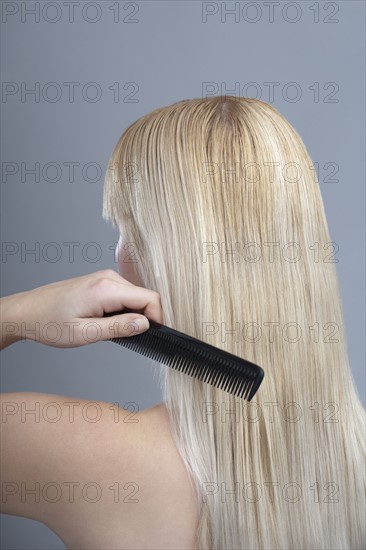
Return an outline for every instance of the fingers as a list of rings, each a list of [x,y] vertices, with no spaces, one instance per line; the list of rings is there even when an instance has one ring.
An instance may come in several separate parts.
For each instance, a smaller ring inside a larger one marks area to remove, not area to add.
[[[145,316],[133,313],[124,314],[107,318],[90,318],[81,323],[81,332],[83,335],[84,344],[90,343],[101,340],[106,340],[121,337],[129,337],[146,331],[149,327],[149,321]]]
[[[163,316],[160,296],[158,292],[141,287],[136,286],[131,283],[126,284],[121,276],[122,283],[114,279],[103,277],[95,281],[91,287],[90,291],[91,295],[91,300],[94,301],[97,296],[98,301],[104,312],[109,313],[122,310],[126,308],[143,314],[148,318],[157,322],[163,323]]]
[[[106,270],[101,270],[94,273],[92,274],[97,276],[98,277],[104,277],[109,278],[115,281],[116,282],[123,283],[128,285],[132,285],[134,284],[124,278],[117,272],[112,269],[104,269]]]

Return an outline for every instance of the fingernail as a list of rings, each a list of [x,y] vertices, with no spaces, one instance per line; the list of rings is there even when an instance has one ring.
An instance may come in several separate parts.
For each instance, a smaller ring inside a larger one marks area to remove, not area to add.
[[[144,331],[148,329],[149,327],[149,322],[147,318],[145,317],[140,317],[132,320],[132,324],[133,323],[137,325],[137,330],[135,330],[135,333],[139,333]]]

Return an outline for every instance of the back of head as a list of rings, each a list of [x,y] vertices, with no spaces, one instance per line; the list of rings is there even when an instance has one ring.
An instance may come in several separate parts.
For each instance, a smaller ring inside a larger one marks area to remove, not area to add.
[[[249,403],[170,368],[163,369],[164,398],[177,445],[190,473],[202,508],[196,547],[215,549],[264,548],[365,548],[365,413],[356,391],[349,366],[334,251],[328,229],[320,190],[309,154],[298,133],[274,107],[260,100],[228,96],[181,101],[154,111],[136,121],[122,135],[113,152],[106,177],[103,214],[127,232],[139,252],[137,268],[145,286],[161,293],[165,324],[260,365],[266,376],[255,398]]]

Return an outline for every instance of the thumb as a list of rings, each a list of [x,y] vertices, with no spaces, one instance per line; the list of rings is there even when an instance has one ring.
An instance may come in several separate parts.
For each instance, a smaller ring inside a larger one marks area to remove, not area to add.
[[[143,315],[138,314],[134,313],[127,313],[121,315],[113,316],[108,319],[108,332],[106,336],[106,339],[121,337],[127,337],[136,335],[146,331],[150,325],[148,319]]]
[[[92,325],[97,325],[98,329],[97,330],[98,335],[96,338],[96,331],[91,337],[96,341],[107,340],[120,337],[129,337],[146,331],[150,325],[148,320],[144,315],[133,313],[127,313],[125,314],[102,318],[88,319],[85,324]],[[85,330],[82,331],[85,335]]]

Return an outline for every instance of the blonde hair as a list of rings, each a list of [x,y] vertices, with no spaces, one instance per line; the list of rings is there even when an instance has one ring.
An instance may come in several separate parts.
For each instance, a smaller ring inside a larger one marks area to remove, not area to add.
[[[254,399],[249,403],[170,368],[162,368],[164,399],[176,444],[189,471],[200,508],[196,547],[202,549],[345,549],[365,547],[365,411],[359,399],[349,365],[338,280],[334,263],[336,246],[330,238],[320,190],[311,159],[298,133],[273,106],[253,98],[221,96],[212,98],[183,100],[145,115],[126,129],[114,149],[105,181],[103,216],[127,232],[139,255],[136,267],[145,286],[161,294],[165,324],[261,365],[266,375]]]

